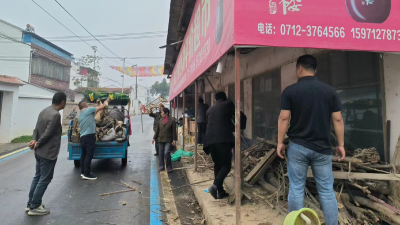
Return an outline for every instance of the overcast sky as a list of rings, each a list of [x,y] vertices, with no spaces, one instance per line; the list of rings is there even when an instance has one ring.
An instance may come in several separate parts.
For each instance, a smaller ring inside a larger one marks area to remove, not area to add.
[[[165,55],[165,50],[158,47],[166,44],[166,32],[168,28],[169,8],[170,1],[164,0],[58,0],[80,23],[94,35],[136,33],[164,31],[162,37],[150,38],[102,41],[103,44],[120,57],[164,57]],[[63,27],[56,21],[48,15],[31,0],[0,0],[0,18],[24,29],[28,23],[33,26],[37,34],[45,38],[54,37],[74,36],[70,32]],[[55,0],[34,0],[41,6],[76,34],[80,36],[88,36],[89,34],[78,24],[59,6]],[[75,58],[94,53],[86,43],[80,42],[55,42],[53,43],[73,54]],[[122,66],[122,61],[114,58],[115,62],[108,59],[103,59],[101,63],[101,68],[102,76],[122,83],[122,78],[119,72],[110,68],[109,65],[113,65]],[[126,66],[135,65],[142,66],[163,65],[164,59],[162,58],[157,59],[132,59],[126,60]],[[157,80],[161,81],[163,77],[159,78],[138,78],[139,84],[148,87],[152,85]],[[100,52],[107,56],[116,57],[96,41],[90,41],[88,44],[96,46]],[[101,78],[101,86],[112,86],[121,87],[121,84],[116,83],[105,78]],[[125,76],[125,82],[124,86],[127,87],[135,84],[135,78]],[[75,38],[73,40],[80,40]]]

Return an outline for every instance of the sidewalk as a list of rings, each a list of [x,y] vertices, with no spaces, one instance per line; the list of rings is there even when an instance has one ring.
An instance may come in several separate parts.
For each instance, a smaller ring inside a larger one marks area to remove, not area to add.
[[[229,204],[227,199],[215,200],[210,194],[205,192],[205,190],[212,185],[213,181],[208,181],[196,185],[192,185],[192,188],[197,199],[201,207],[207,222],[207,225],[232,225],[236,224],[236,219],[235,215],[236,210],[235,203]],[[242,224],[267,225],[283,224],[286,214],[285,212],[281,212],[277,209],[273,209],[260,199],[256,198],[249,200],[243,197],[241,211],[241,220]],[[192,158],[189,163],[186,158],[183,161],[185,167],[189,167],[191,169],[186,169],[186,173],[190,183],[193,183],[206,180],[210,180],[214,177],[213,170],[204,167],[195,172],[193,168],[193,162]],[[243,187],[244,192],[252,194],[254,192],[266,196],[266,194],[258,185],[248,187]],[[204,165],[204,161],[203,157],[198,157],[199,163]],[[185,151],[193,151],[194,147],[185,147]],[[200,147],[197,152],[203,151]],[[208,157],[211,156],[205,156],[204,158]]]
[[[28,147],[28,143],[8,143],[6,144],[0,144],[0,156],[5,155],[14,151]]]
[[[0,144],[0,156],[2,156],[18,150],[28,147],[29,142],[25,143],[10,143]],[[67,134],[69,126],[62,126],[62,132]]]

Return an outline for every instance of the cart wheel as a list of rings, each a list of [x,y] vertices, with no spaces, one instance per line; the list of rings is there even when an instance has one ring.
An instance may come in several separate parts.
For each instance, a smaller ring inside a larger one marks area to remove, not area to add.
[[[128,159],[127,153],[127,149],[125,152],[125,158],[122,158],[122,162],[121,160],[122,164],[122,166],[126,166],[127,164],[127,157]]]
[[[74,163],[75,167],[80,167],[80,160],[74,160]]]

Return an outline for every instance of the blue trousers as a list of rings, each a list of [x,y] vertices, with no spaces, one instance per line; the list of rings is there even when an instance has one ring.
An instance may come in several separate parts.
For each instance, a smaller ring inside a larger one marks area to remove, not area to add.
[[[288,158],[289,193],[288,199],[289,203],[289,212],[296,211],[304,207],[304,192],[308,167],[311,166],[313,174],[316,184],[326,225],[338,225],[338,209],[336,197],[333,188],[333,184],[334,180],[332,170],[332,155],[321,154],[315,151],[306,148],[300,145],[290,142],[287,154]]]
[[[28,203],[31,209],[33,209],[39,207],[42,203],[42,198],[49,184],[53,178],[54,170],[56,163],[57,159],[55,160],[51,160],[43,158],[36,154],[35,153],[36,163],[36,172],[32,182],[29,194],[29,198]]]

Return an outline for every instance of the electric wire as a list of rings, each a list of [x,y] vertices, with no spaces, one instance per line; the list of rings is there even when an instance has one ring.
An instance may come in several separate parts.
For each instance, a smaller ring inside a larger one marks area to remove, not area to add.
[[[104,47],[110,52],[117,57],[120,57],[117,55],[106,46],[100,41],[90,32],[73,16],[56,0],[55,0],[60,7],[66,12],[84,29],[95,39]]]
[[[62,23],[58,20],[52,15],[42,7],[36,2],[33,0],[32,1],[45,12],[55,20],[61,25],[74,35],[79,38],[82,42],[86,43],[91,49],[92,47],[92,46],[84,40],[77,35]],[[106,58],[107,58],[104,54],[97,50],[97,52],[98,52]],[[109,59],[117,63],[119,63],[112,59]]]

